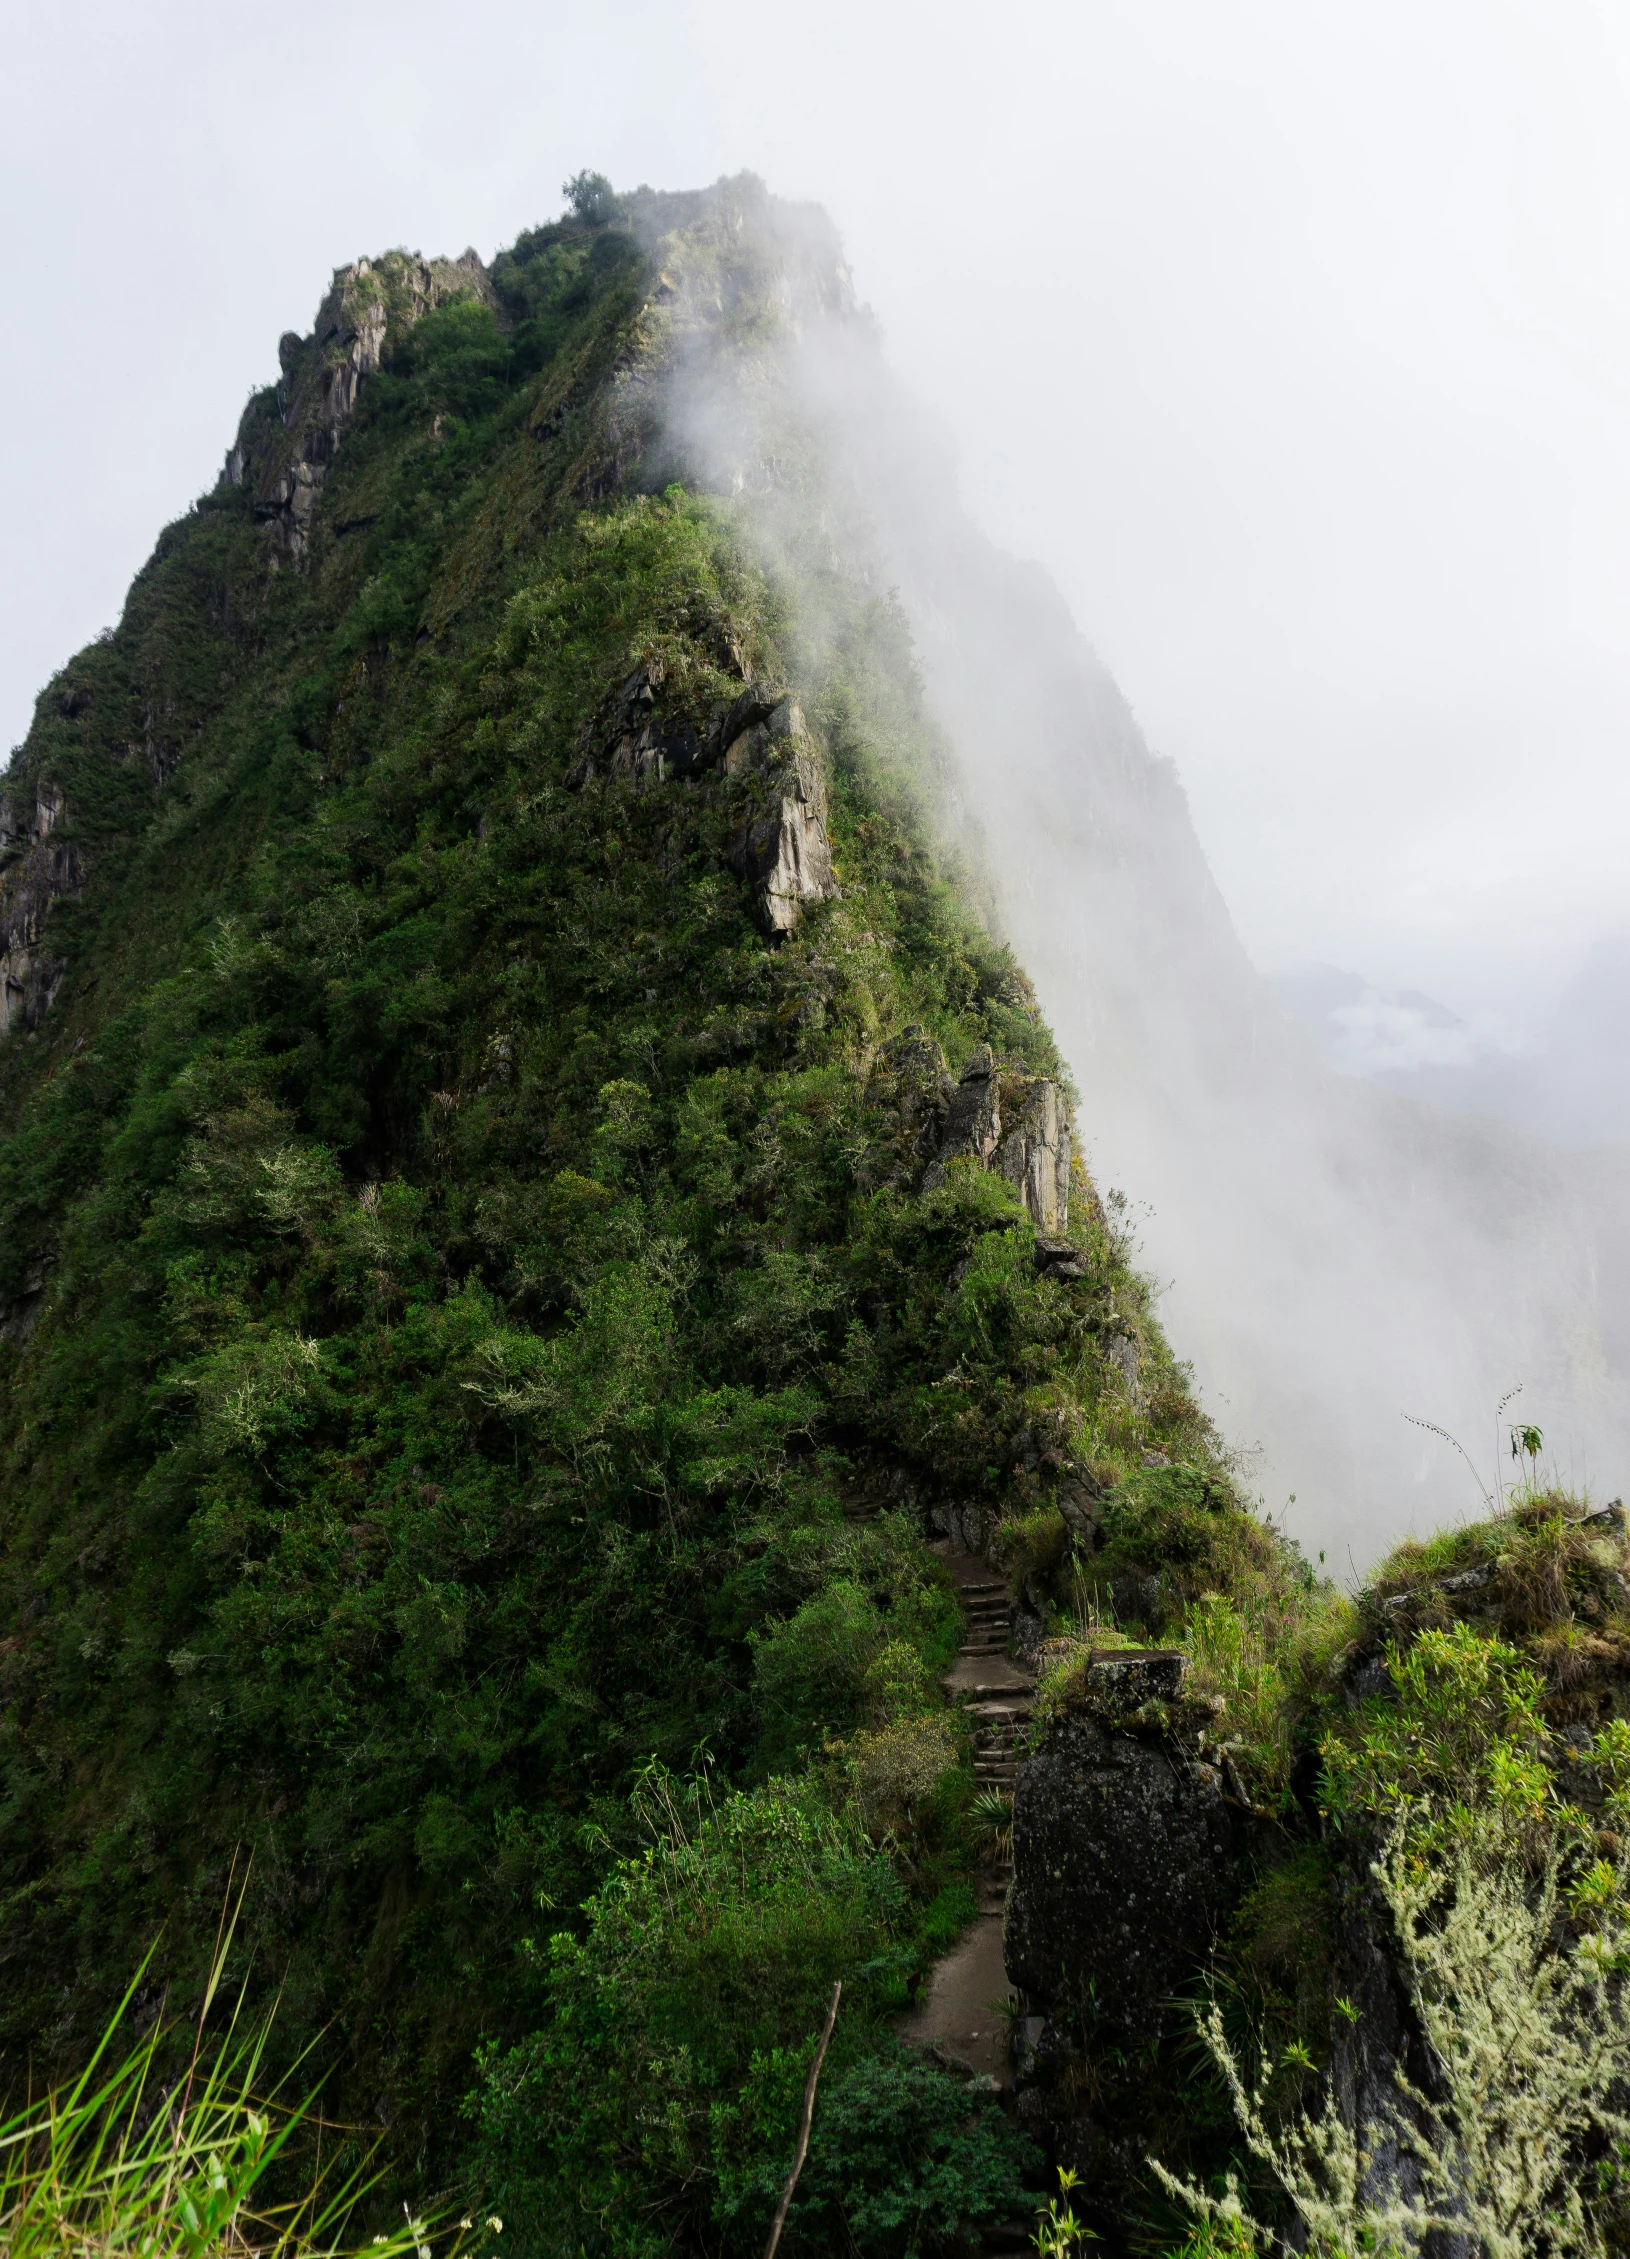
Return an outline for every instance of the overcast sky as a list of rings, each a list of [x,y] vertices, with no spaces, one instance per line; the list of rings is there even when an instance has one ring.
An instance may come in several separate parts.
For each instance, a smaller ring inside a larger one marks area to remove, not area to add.
[[[995,8],[959,0],[596,0],[594,5],[345,0],[12,3],[4,27],[5,448],[0,743],[20,738],[40,682],[108,621],[161,524],[213,480],[246,393],[275,375],[278,332],[307,326],[334,265],[389,245],[485,255],[558,207],[562,176],[587,165],[626,185],[691,186],[744,167],[833,211],[897,365],[956,434],[969,503],[999,539],[1048,563],[1160,749],[1176,757],[1240,931],[1264,970],[1321,957],[1468,1009],[1533,1010],[1598,935],[1630,928],[1624,881],[1630,830],[1630,10],[1578,1],[1085,0]]]

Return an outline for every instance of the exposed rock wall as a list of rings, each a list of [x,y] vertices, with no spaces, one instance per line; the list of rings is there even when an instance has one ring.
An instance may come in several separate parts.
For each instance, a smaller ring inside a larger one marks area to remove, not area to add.
[[[999,1073],[989,1046],[979,1046],[955,1085],[946,1084],[942,1127],[937,1153],[923,1176],[923,1190],[932,1190],[944,1182],[947,1166],[956,1158],[971,1157],[1005,1177],[1013,1185],[1039,1230],[1049,1234],[1064,1231],[1068,1221],[1072,1143],[1069,1108],[1057,1084],[1047,1078]]]
[[[252,483],[257,512],[271,528],[276,545],[298,563],[308,550],[314,510],[365,378],[380,367],[389,340],[407,332],[427,311],[458,297],[471,297],[497,305],[483,264],[473,248],[454,261],[394,253],[376,262],[365,258],[337,271],[308,340],[286,332],[278,345],[282,374],[276,390],[277,426],[268,427],[261,405],[252,403],[226,461],[224,477],[233,484]]]
[[[717,776],[745,805],[729,846],[730,865],[752,888],[755,913],[767,932],[780,935],[795,929],[805,904],[832,898],[838,891],[832,868],[824,758],[795,698],[781,690],[748,683],[736,698],[700,721],[668,705],[663,663],[647,659],[623,682],[584,737],[570,780],[579,790],[593,777],[652,786]]]
[[[10,795],[0,795],[0,1038],[16,1027],[38,1027],[60,986],[65,964],[45,948],[46,919],[53,901],[78,892],[84,878],[83,860],[73,841],[57,836],[67,814],[65,798],[57,786],[43,780],[35,787],[32,809],[19,810]]]
[[[835,892],[828,833],[826,784],[817,756],[801,727],[782,755],[754,777],[759,805],[741,826],[731,847],[731,865],[753,885],[759,919],[770,933],[786,933],[796,926],[804,903],[830,898]]]
[[[1088,1664],[1068,1708],[1053,1718],[1037,1750],[1017,1770],[1013,1811],[1014,1878],[1005,1918],[1004,1967],[1021,1994],[1014,2048],[1021,2120],[1058,2160],[1084,2173],[1094,2203],[1131,2189],[1142,2171],[1145,2144],[1104,2066],[1142,2062],[1174,2026],[1174,1997],[1205,1963],[1222,1912],[1237,1891],[1243,1826],[1220,1771],[1200,1754],[1199,1729],[1211,1712],[1183,1699],[1184,1655],[1170,1650],[1120,1650]]]
[[[1037,2012],[1077,2016],[1090,1999],[1095,2017],[1133,2040],[1149,2038],[1160,2025],[1168,1997],[1199,1962],[1210,1942],[1215,1912],[1231,1887],[1236,1831],[1221,1772],[1195,1754],[1158,1716],[1179,1694],[1185,1662],[1180,1653],[1156,1651],[1114,1653],[1091,1666],[1082,1709],[1059,1718],[1017,1776],[1014,1810],[1015,1882],[1006,1920],[1007,1971]]]

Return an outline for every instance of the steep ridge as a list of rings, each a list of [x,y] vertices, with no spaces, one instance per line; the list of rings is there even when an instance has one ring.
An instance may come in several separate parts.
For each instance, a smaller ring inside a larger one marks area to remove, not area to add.
[[[846,1998],[787,2248],[891,2250],[901,2205],[940,2245],[1019,2210],[1036,2161],[996,2105],[892,2037],[928,1970],[979,1914],[978,1765],[941,1688],[960,1618],[935,1531],[1053,1530],[1057,1491],[1118,1517],[1117,1559],[1147,1584],[1181,1532],[1189,1585],[1237,1556],[1273,1580],[1295,1566],[1244,1506],[1081,1160],[1059,1054],[941,814],[953,785],[897,606],[823,532],[821,465],[790,433],[775,492],[806,509],[802,556],[768,555],[753,504],[697,489],[675,405],[703,334],[759,370],[764,341],[853,306],[831,230],[747,184],[579,210],[481,268],[396,254],[342,270],[309,338],[282,341],[280,382],[251,402],[217,488],[162,537],[116,628],[50,684],[8,776],[0,898],[21,1001],[0,1044],[0,2040],[9,2074],[76,2061],[156,1936],[144,1998],[197,2001],[225,1899],[250,1871],[225,1996],[277,1997],[280,2047],[315,2046],[332,2110],[381,2131],[415,2190],[481,2187],[522,2251],[573,2250],[580,2215],[615,2242],[630,2190],[673,2248],[759,2248],[784,2173],[807,2052],[835,1975]]]
[[[928,693],[955,756],[955,820],[977,841],[998,914],[1090,1099],[1085,1131],[1098,1175],[1146,1206],[1142,1237],[1202,1386],[1241,1446],[1263,1445],[1259,1479],[1277,1503],[1293,1490],[1304,1540],[1362,1568],[1419,1516],[1435,1520],[1454,1469],[1401,1415],[1423,1416],[1457,1433],[1482,1460],[1494,1402],[1520,1382],[1525,1408],[1566,1445],[1574,1475],[1614,1487],[1630,1449],[1630,1312],[1621,1257],[1630,1210],[1625,1148],[1571,1155],[1496,1123],[1442,1113],[1328,1071],[1246,958],[1203,855],[1175,769],[1148,746],[1132,710],[1043,571],[1000,554],[960,509],[954,460],[932,424],[889,374],[872,327],[840,312],[813,312],[783,349],[768,418],[764,385],[734,386],[707,362],[678,418],[695,457],[715,484],[762,488],[762,533],[774,553],[796,553],[805,537],[778,502],[771,425],[791,398],[820,439],[826,536],[900,594],[915,635]]]
[[[273,2052],[326,2074],[325,2108],[385,2142],[387,2201],[482,2206],[524,2259],[762,2250],[833,1983],[844,1988],[785,2252],[1009,2249],[1064,2164],[1108,2248],[1174,2248],[1188,2232],[1148,2157],[1213,2184],[1239,2139],[1182,2001],[1221,1986],[1272,2042],[1281,2123],[1320,2074],[1354,2125],[1426,2043],[1366,1880],[1377,1818],[1449,1785],[1529,1855],[1556,1807],[1576,1859],[1615,1857],[1630,1793],[1630,1602],[1622,1520],[1532,1482],[1483,1527],[1408,1549],[1350,1604],[1256,1510],[1164,1337],[1121,1204],[1100,1197],[1083,1155],[1138,1122],[1154,1166],[1219,1128],[1211,1194],[1227,1198],[1248,1132],[1294,1192],[1325,1165],[1272,1126],[1303,1070],[1234,948],[1174,787],[1039,588],[943,518],[942,577],[980,590],[960,660],[922,550],[902,576],[941,695],[960,684],[957,740],[937,723],[888,569],[911,447],[861,506],[814,345],[874,346],[826,221],[741,180],[681,198],[580,183],[574,210],[483,266],[396,254],[348,267],[246,415],[217,488],[162,537],[116,628],[48,685],[0,800],[7,1027],[0,1048],[0,2067],[11,2083],[80,2061],[149,1947],[138,2013],[199,2004],[223,1906],[243,1893],[221,2006],[278,2007]],[[997,897],[1081,1019],[1079,1094],[994,913]],[[1055,739],[1081,763],[1025,891],[1016,859]],[[1016,749],[1005,797],[979,763],[997,707]],[[1282,1285],[1319,1238],[1257,1257]],[[1032,654],[994,689],[969,654]],[[1524,1322],[1569,1307],[1552,1274]],[[1282,2191],[1248,2196],[1294,2233]]]

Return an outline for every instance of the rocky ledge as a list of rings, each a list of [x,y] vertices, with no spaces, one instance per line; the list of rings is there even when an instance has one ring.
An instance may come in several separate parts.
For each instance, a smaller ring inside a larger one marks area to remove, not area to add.
[[[824,757],[796,699],[784,689],[746,682],[738,695],[700,717],[671,696],[662,660],[652,657],[630,674],[585,731],[568,782],[580,791],[597,779],[653,787],[715,780],[730,797],[737,818],[728,851],[731,867],[752,886],[755,914],[766,931],[777,936],[795,929],[805,904],[833,898],[838,890],[832,870]]]

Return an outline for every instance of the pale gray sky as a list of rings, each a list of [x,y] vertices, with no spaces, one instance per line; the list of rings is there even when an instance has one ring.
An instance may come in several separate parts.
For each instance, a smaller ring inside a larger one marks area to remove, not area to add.
[[[959,0],[598,0],[597,6],[356,0],[11,6],[6,23],[4,510],[0,734],[14,742],[44,677],[109,619],[160,525],[213,479],[245,393],[274,374],[277,333],[308,324],[333,265],[392,243],[486,254],[556,208],[563,174],[589,164],[624,184],[694,185],[744,166],[834,212],[900,369],[955,433],[974,510],[1001,539],[1046,561],[1192,796],[1201,833],[1247,943],[1264,967],[1319,957],[1474,1008],[1521,1010],[1568,974],[1593,936],[1630,926],[1623,879],[1630,823],[1630,10],[1586,1],[1076,0],[993,9]]]

